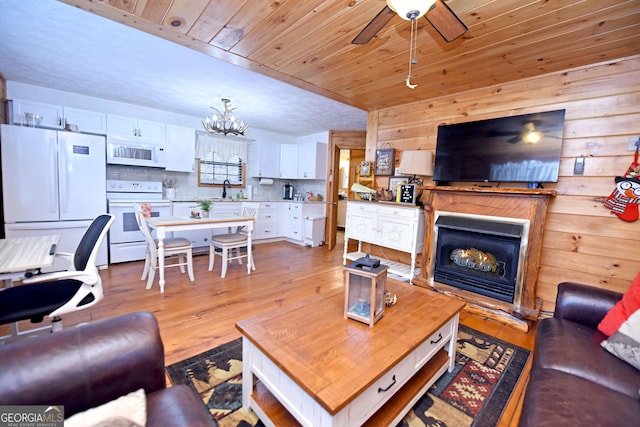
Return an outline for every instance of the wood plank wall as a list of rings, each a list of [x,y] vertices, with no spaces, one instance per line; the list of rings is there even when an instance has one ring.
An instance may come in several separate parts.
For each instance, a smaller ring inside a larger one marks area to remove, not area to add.
[[[640,55],[509,83],[377,111],[369,112],[366,159],[374,161],[376,149],[388,141],[396,150],[396,167],[400,160],[402,150],[421,148],[435,151],[438,125],[566,108],[566,115],[559,183],[545,185],[545,189],[555,189],[558,194],[551,202],[544,232],[541,268],[536,286],[536,295],[542,299],[543,316],[553,312],[558,282],[575,281],[623,292],[640,271],[640,221],[629,223],[619,219],[601,204],[615,188],[614,177],[624,173],[633,159],[633,153],[626,150],[631,136],[640,136]],[[586,156],[584,176],[573,176],[575,156]],[[387,187],[388,177],[376,177],[376,188]],[[400,86],[397,90],[411,90]],[[424,185],[432,185],[428,178]]]

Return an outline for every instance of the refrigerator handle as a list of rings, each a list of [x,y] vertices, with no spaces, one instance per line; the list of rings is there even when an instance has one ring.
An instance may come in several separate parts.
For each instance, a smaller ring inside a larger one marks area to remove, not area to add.
[[[60,182],[59,186],[60,208],[60,213],[66,213],[69,209],[68,205],[69,203],[69,184],[67,162],[68,162],[67,155],[67,144],[63,137],[58,139],[58,162],[59,172],[58,174]]]
[[[57,157],[56,140],[53,138],[49,138],[49,149],[50,153],[49,158],[49,170],[50,182],[53,184],[49,186],[50,195],[49,196],[49,204],[51,213],[56,213],[58,209],[57,202],[58,176],[56,168],[57,162]]]

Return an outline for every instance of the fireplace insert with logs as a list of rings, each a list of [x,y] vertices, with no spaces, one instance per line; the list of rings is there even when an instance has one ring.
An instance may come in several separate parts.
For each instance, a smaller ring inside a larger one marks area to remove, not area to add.
[[[513,303],[516,295],[521,252],[521,243],[524,227],[520,224],[496,222],[456,216],[441,216],[436,220],[434,276],[435,281],[502,301]]]

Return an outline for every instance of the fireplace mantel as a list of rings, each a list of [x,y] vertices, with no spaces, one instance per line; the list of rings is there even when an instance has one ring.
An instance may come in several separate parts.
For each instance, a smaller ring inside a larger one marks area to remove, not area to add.
[[[426,191],[450,192],[459,193],[473,193],[488,194],[492,193],[501,194],[506,194],[532,196],[540,196],[553,197],[557,194],[555,190],[543,189],[515,188],[485,187],[467,187],[445,186],[423,186],[418,189]]]
[[[482,187],[424,186],[419,188],[424,191],[423,199],[425,207],[425,244],[422,252],[420,277],[414,278],[413,283],[419,286],[427,287],[458,296],[478,306],[507,313],[521,319],[536,320],[540,309],[540,302],[536,299],[535,292],[542,248],[542,237],[545,224],[547,209],[550,199],[556,195],[556,190]],[[462,214],[521,219],[529,221],[528,248],[524,268],[521,300],[519,304],[498,301],[437,282],[430,284],[429,277],[432,253],[432,244],[434,227],[434,213],[442,211]]]

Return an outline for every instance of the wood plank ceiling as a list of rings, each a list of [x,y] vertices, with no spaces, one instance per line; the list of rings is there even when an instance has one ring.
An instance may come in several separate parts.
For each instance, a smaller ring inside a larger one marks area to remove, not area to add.
[[[371,111],[594,63],[640,54],[640,0],[451,0],[446,2],[470,29],[466,35],[447,44],[424,18],[419,20],[417,64],[413,66],[411,82],[418,85],[414,90],[405,86],[409,60],[410,23],[396,16],[365,46],[352,45],[351,41],[360,31],[387,3],[381,0],[87,0],[60,0],[67,3],[246,68],[365,110]]]

